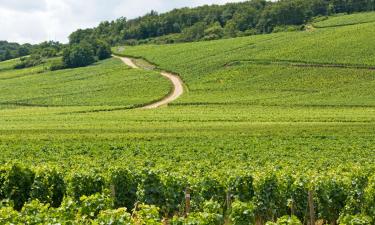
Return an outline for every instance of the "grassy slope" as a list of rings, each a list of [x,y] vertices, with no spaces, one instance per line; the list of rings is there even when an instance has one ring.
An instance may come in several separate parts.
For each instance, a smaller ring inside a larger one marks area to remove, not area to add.
[[[85,68],[63,70],[52,72],[43,72],[41,66],[35,68],[19,70],[3,70],[0,74],[0,88],[1,92],[0,99],[0,104],[42,106],[132,106],[151,102],[159,99],[168,93],[170,86],[168,82],[156,73],[132,70],[128,68],[121,62],[115,59],[110,59]],[[0,68],[7,68],[8,64],[2,65],[0,63]],[[152,90],[147,86],[154,86]]]
[[[314,27],[320,28],[331,27],[342,26],[358,24],[364,23],[375,22],[375,13],[373,12],[369,12],[365,13],[359,13],[346,15],[342,15],[330,17],[328,19],[313,23]]]
[[[375,43],[371,41],[375,24],[369,24],[331,29],[318,30],[310,32],[283,33],[217,41],[159,46],[142,46],[126,49],[124,53],[138,57],[144,57],[149,60],[168,70],[178,72],[186,82],[190,90],[189,94],[178,102],[191,104],[200,103],[234,103],[272,105],[309,105],[374,106],[375,86],[375,70],[361,69],[296,67],[287,65],[288,61],[306,63],[364,65],[375,65]],[[259,65],[260,62],[264,63],[277,62],[285,65]],[[237,61],[242,61],[229,66],[224,66]]]
[[[60,166],[105,167],[116,165],[126,165],[140,167],[156,164],[160,167],[191,174],[212,172],[233,174],[235,170],[268,171],[263,167],[276,166],[297,171],[322,168],[321,173],[329,168],[346,167],[348,163],[371,167],[374,156],[373,147],[375,143],[374,72],[362,69],[316,68],[302,68],[286,65],[267,65],[254,63],[254,60],[271,61],[283,61],[288,60],[321,63],[335,63],[375,65],[375,49],[372,40],[374,23],[355,26],[317,30],[313,32],[282,33],[216,41],[162,46],[142,46],[126,49],[126,54],[144,57],[163,68],[180,73],[189,88],[188,92],[174,104],[169,107],[155,110],[133,110],[92,113],[76,113],[76,107],[56,107],[52,108],[32,107],[7,108],[0,111],[0,162],[20,159],[24,162],[35,164],[49,162]],[[242,61],[229,66],[224,66],[233,61]]]

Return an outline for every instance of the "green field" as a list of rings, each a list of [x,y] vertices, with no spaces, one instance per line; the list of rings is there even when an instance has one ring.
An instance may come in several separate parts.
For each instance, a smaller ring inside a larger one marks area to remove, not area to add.
[[[375,13],[373,12],[368,12],[366,13],[360,13],[344,15],[338,15],[330,17],[327,17],[327,19],[317,22],[313,23],[314,27],[321,28],[332,27],[343,26],[359,24],[375,22]]]
[[[129,69],[119,60],[115,59],[111,59],[86,68],[76,69],[69,69],[53,72],[45,72],[42,65],[31,69],[15,70],[8,69],[11,65],[6,62],[0,64],[0,81],[1,79],[0,88],[2,93],[0,99],[0,104],[3,105],[53,107],[53,106],[68,107],[127,107],[131,108],[135,106],[149,103],[157,100],[168,94],[171,87],[167,80],[163,78],[154,72],[137,71]],[[147,86],[155,87],[151,90]]]
[[[103,176],[106,180],[105,187],[109,187],[111,170],[118,167],[141,173],[145,169],[156,171],[163,177],[178,177],[200,191],[205,180],[215,179],[226,191],[228,177],[250,173],[254,178],[255,189],[259,191],[269,174],[276,174],[280,187],[287,184],[289,177],[306,189],[316,189],[319,218],[325,219],[324,197],[336,192],[321,194],[319,190],[327,179],[333,180],[350,192],[354,188],[353,177],[366,177],[366,184],[375,181],[371,177],[375,171],[375,44],[373,40],[375,24],[361,18],[369,16],[360,14],[352,16],[335,17],[314,25],[324,27],[364,22],[369,23],[299,32],[280,33],[206,42],[128,47],[115,53],[145,59],[161,69],[178,73],[186,84],[186,91],[182,97],[168,106],[153,110],[134,108],[157,100],[168,94],[171,88],[170,84],[155,71],[128,68],[116,59],[109,59],[85,68],[46,72],[41,67],[19,70],[10,69],[14,62],[0,62],[0,162],[7,166],[16,162],[27,167],[52,166],[63,172],[66,177],[89,171]],[[281,202],[263,202],[262,206],[276,209],[273,215],[281,216],[287,213],[287,197],[283,196]],[[209,190],[215,190],[216,186],[204,183]],[[212,198],[217,200],[218,192],[213,191]],[[264,219],[270,219],[269,214],[265,213]],[[283,189],[279,194],[288,193]]]

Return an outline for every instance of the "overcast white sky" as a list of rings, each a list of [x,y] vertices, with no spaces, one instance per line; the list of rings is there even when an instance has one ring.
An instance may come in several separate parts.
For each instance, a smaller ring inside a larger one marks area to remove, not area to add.
[[[163,12],[176,8],[187,6],[195,6],[207,4],[223,4],[229,2],[238,2],[242,0],[0,0],[0,40],[4,40],[22,43],[37,43],[48,40],[57,40],[65,43],[69,34],[79,28],[84,28],[93,27],[99,24],[99,22],[106,20],[112,20],[117,18],[123,16],[129,19],[143,15],[152,10]]]

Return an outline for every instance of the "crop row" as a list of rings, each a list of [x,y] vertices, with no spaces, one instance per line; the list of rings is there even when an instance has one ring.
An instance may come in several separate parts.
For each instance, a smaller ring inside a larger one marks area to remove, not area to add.
[[[341,216],[362,214],[373,218],[375,214],[375,176],[371,175],[371,171],[361,170],[343,175],[333,173],[325,176],[288,174],[281,171],[269,171],[261,176],[254,174],[235,175],[228,178],[215,179],[211,176],[197,177],[193,178],[156,170],[133,171],[126,168],[114,168],[104,174],[97,171],[85,172],[72,171],[67,174],[52,168],[29,169],[18,165],[10,165],[0,169],[0,197],[8,202],[7,206],[12,205],[15,210],[20,210],[24,207],[25,203],[30,204],[34,199],[43,204],[47,204],[53,208],[59,208],[69,201],[81,204],[83,199],[93,196],[106,195],[111,206],[101,208],[102,210],[123,208],[132,209],[139,204],[151,205],[160,209],[159,214],[166,218],[171,218],[177,215],[183,215],[188,212],[195,213],[204,212],[207,207],[216,208],[215,212],[223,216],[230,215],[233,205],[244,203],[253,214],[253,218],[259,222],[272,221],[285,215],[293,215],[306,224],[312,217],[334,223]]]

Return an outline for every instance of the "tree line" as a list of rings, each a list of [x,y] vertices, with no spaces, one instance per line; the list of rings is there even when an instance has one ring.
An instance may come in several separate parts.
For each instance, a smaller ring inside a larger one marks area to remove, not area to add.
[[[339,13],[351,13],[375,10],[375,0],[281,0],[274,2],[263,0],[251,0],[246,2],[230,3],[223,5],[207,5],[194,8],[187,8],[175,9],[169,12],[160,14],[155,11],[134,19],[128,20],[124,17],[116,19],[118,20],[101,22],[97,27],[88,29],[80,29],[70,34],[68,46],[57,42],[49,41],[37,45],[10,43],[0,40],[0,61],[31,55],[31,59],[25,59],[17,66],[22,68],[39,64],[46,58],[62,55],[64,59],[59,65],[55,65],[55,68],[80,66],[89,65],[97,59],[102,59],[110,56],[110,46],[119,45],[132,45],[148,43],[160,44],[204,40],[212,40],[224,38],[244,36],[282,31],[301,30],[303,26],[315,17],[332,15]]]
[[[204,6],[193,8],[187,8],[175,9],[169,12],[161,14],[153,11],[141,17],[135,19],[129,20],[123,17],[113,21],[108,21],[102,22],[96,27],[91,29],[77,30],[69,36],[70,43],[78,43],[83,40],[102,39],[113,45],[120,44],[165,43],[184,42],[200,40],[209,40],[218,39],[226,37],[235,37],[274,32],[282,30],[301,29],[301,26],[313,18],[319,16],[326,16],[339,13],[350,13],[366,11],[371,11],[375,9],[375,0],[280,0],[276,2],[272,2],[264,0],[252,0],[244,2],[221,5]]]

